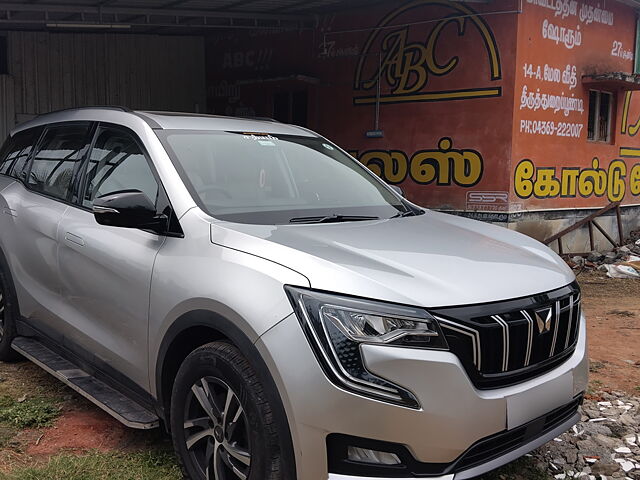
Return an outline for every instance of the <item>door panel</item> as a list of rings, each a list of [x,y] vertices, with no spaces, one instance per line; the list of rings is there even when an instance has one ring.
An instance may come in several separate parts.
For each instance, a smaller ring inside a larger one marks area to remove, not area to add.
[[[90,153],[83,177],[80,199],[83,208],[72,207],[66,212],[59,229],[59,268],[66,308],[65,315],[65,336],[84,350],[93,352],[99,364],[104,362],[143,388],[148,390],[148,315],[151,278],[155,257],[166,238],[148,232],[99,225],[90,210],[95,198],[121,190],[134,189],[142,191],[155,203],[158,197],[159,185],[138,141],[131,133],[118,128],[98,127],[95,144]]]
[[[71,207],[65,214],[60,227],[59,269],[65,305],[63,316],[65,320],[64,334],[71,347],[75,344],[94,354],[99,363],[104,362],[129,378],[143,388],[148,389],[147,352],[147,340],[149,293],[153,261],[165,238],[146,232],[98,225],[91,212]]]
[[[27,190],[22,183],[15,182],[1,193],[7,206],[2,211],[3,247],[10,266],[18,297],[21,313],[33,326],[53,335],[60,322],[59,313],[62,307],[60,283],[57,268],[58,240],[58,226],[68,206]]]

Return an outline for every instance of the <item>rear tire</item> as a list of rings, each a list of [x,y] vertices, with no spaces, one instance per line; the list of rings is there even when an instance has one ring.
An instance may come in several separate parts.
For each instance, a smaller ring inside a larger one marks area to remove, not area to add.
[[[264,389],[253,368],[236,347],[227,343],[215,342],[198,348],[187,357],[179,369],[173,388],[170,419],[173,442],[185,477],[194,480],[283,480],[282,456],[272,407],[266,397]]]
[[[18,315],[17,301],[16,301],[12,282],[10,277],[0,258],[0,361],[12,361],[19,358],[19,354],[11,348],[11,343],[16,335],[16,319]]]

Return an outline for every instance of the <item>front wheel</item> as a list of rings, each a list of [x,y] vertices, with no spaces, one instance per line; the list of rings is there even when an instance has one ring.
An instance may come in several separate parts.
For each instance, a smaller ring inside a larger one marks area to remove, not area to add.
[[[174,446],[179,458],[185,477],[194,480],[282,480],[282,458],[271,406],[266,398],[263,387],[251,365],[234,346],[220,342],[213,342],[197,349],[188,356],[179,369],[172,392],[170,421]]]

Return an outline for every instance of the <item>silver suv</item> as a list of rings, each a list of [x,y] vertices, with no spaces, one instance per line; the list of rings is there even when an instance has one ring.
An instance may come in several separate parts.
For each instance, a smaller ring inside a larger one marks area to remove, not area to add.
[[[424,209],[411,203],[334,144],[309,130],[270,121],[89,107],[43,115],[15,129],[0,154],[0,358],[6,360],[19,352],[132,428],[153,428],[162,423],[170,432],[185,475],[192,479],[238,480],[342,480],[425,477],[450,480],[470,478],[504,464],[545,443],[574,424],[587,382],[585,325],[576,278],[559,257],[538,242],[507,229]]]

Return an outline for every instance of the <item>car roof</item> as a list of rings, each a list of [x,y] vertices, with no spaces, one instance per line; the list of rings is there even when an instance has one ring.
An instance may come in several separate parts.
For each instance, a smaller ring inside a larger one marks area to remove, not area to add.
[[[158,130],[188,130],[225,131],[317,137],[317,135],[305,128],[281,123],[271,119],[259,118],[242,118],[179,112],[143,111],[135,111],[120,107],[87,107],[62,110],[40,115],[31,120],[19,125],[12,131],[12,135],[22,130],[38,126],[68,121],[100,121],[118,124],[120,119],[126,124],[125,120],[131,120],[131,116],[144,120],[151,128]]]

